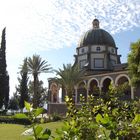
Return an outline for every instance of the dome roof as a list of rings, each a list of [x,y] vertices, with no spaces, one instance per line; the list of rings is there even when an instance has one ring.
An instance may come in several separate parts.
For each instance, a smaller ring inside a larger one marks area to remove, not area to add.
[[[99,21],[96,19],[94,19],[93,22],[93,29],[89,30],[84,34],[80,40],[79,44],[79,48],[80,47],[91,45],[105,45],[109,46],[116,47],[115,42],[113,38],[108,32],[104,30],[99,28]]]

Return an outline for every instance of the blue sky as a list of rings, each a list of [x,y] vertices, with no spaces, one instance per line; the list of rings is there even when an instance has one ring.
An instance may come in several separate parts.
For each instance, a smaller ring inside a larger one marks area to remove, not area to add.
[[[122,55],[121,60],[126,63],[127,59],[127,56],[130,49],[130,43],[136,41],[140,38],[140,0],[95,0],[54,0],[14,0],[10,1],[6,0],[0,0],[0,20],[1,18],[0,27],[1,32],[6,25],[7,56],[7,60],[8,70],[10,77],[10,96],[15,90],[15,85],[17,84],[18,68],[21,63],[25,57],[29,57],[36,53],[40,55],[43,59],[47,59],[50,64],[56,69],[62,66],[63,63],[73,63],[74,59],[73,55],[76,53],[76,49],[80,36],[85,32],[92,27],[91,23],[95,16],[99,19],[100,23],[100,28],[102,28],[109,32],[113,37],[115,41],[118,48],[118,53]],[[44,74],[40,77],[44,82],[47,86],[47,78],[55,75],[51,74]]]

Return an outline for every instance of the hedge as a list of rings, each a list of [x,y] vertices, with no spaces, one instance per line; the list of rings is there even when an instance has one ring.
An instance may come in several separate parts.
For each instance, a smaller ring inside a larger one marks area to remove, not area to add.
[[[20,118],[16,118],[13,116],[0,116],[0,123],[5,123],[16,124],[29,125],[31,124],[31,121],[27,118],[22,118],[18,119]]]

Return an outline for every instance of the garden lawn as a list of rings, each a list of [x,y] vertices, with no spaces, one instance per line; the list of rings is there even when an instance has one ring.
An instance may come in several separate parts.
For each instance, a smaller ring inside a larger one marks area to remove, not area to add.
[[[21,136],[22,132],[23,132],[28,129],[28,127],[23,125],[13,124],[0,124],[0,140],[26,140],[27,138],[27,136]],[[48,128],[52,130],[52,135],[55,136],[56,136],[55,131],[57,128],[61,128],[61,127],[63,124],[63,122],[51,122],[49,123],[42,124],[40,125],[44,128]]]

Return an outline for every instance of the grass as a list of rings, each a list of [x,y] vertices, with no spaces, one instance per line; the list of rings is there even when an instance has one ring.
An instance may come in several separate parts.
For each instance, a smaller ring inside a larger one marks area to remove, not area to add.
[[[28,127],[23,125],[11,124],[0,124],[0,140],[26,140],[27,138],[27,136],[21,136],[22,132],[23,132],[28,129]],[[52,130],[52,135],[55,136],[56,136],[55,131],[57,128],[61,128],[61,127],[63,124],[63,122],[51,122],[49,123],[42,124],[40,125],[44,128],[48,128]]]

